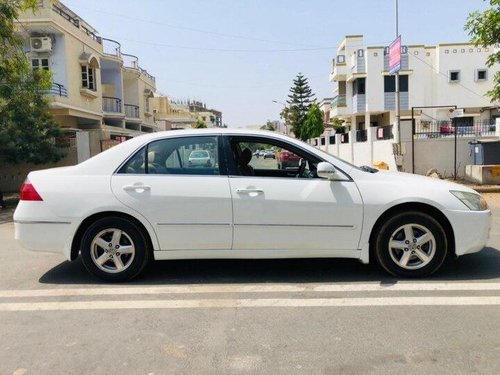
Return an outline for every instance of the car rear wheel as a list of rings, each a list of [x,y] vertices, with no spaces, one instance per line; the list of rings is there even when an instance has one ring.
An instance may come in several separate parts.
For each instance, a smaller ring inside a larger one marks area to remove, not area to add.
[[[439,269],[445,260],[448,250],[447,239],[442,225],[430,215],[422,212],[408,212],[395,215],[385,222],[380,229],[375,242],[375,256],[379,264],[388,272],[393,275],[407,277],[422,277],[430,275]]]
[[[116,217],[101,218],[91,225],[85,232],[82,239],[81,248],[82,259],[85,266],[90,273],[106,281],[117,282],[129,280],[137,276],[144,268],[150,260],[150,251],[148,244],[141,231],[133,222],[124,218]]]

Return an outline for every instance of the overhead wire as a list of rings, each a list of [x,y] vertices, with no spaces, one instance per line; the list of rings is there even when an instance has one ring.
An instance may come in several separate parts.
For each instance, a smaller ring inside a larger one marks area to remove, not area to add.
[[[105,14],[125,19],[127,19],[148,24],[157,25],[169,28],[200,33],[213,35],[228,38],[256,41],[260,42],[280,44],[300,46],[306,46],[311,48],[315,48],[316,46],[309,44],[299,43],[286,41],[274,40],[253,37],[241,35],[237,35],[218,32],[210,30],[196,28],[184,26],[175,25],[163,22],[142,19],[135,17],[128,16],[128,15],[105,11],[93,8],[83,7],[79,4],[75,5],[72,4],[71,7],[77,9],[82,9],[94,12],[101,14]]]

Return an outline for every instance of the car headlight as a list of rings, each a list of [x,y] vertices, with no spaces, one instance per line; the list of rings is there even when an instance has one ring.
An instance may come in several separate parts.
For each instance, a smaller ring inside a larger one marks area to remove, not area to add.
[[[488,206],[485,200],[481,195],[473,193],[458,191],[449,191],[471,210],[476,211],[480,211],[487,210]]]

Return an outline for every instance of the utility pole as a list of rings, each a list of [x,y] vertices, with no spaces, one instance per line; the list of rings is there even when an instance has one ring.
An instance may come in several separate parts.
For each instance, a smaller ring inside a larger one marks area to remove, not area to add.
[[[285,110],[287,107],[288,106],[284,103],[276,100],[272,100],[273,103],[284,105],[283,106]],[[286,123],[286,119],[284,123],[285,129],[285,134],[288,135],[288,125]]]
[[[396,103],[396,113],[397,135],[398,133],[397,142],[398,146],[397,147],[397,155],[401,155],[402,151],[401,142],[401,133],[400,110],[400,98],[399,75],[399,69],[396,73],[395,78]],[[396,40],[399,36],[398,17],[398,0],[395,0],[395,36]]]

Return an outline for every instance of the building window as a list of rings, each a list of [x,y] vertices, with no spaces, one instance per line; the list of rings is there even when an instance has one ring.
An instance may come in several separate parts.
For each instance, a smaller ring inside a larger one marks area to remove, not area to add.
[[[364,50],[362,49],[358,49],[357,52],[357,56],[359,57],[363,57],[364,55]]]
[[[478,81],[486,81],[487,79],[487,69],[476,69],[475,80]]]
[[[31,60],[31,65],[33,70],[41,69],[45,70],[49,70],[49,59],[47,58],[35,58]]]
[[[359,78],[353,81],[353,95],[361,94],[365,94],[366,82],[366,78]]]
[[[395,92],[395,76],[393,75],[387,75],[389,76],[384,76],[384,92]],[[400,75],[399,78],[399,91],[402,92],[408,92],[409,85],[408,82],[408,75]]]
[[[459,82],[460,80],[460,71],[458,70],[450,70],[449,73],[449,82]]]
[[[96,69],[88,65],[81,66],[82,83],[82,87],[93,91],[96,91]]]

